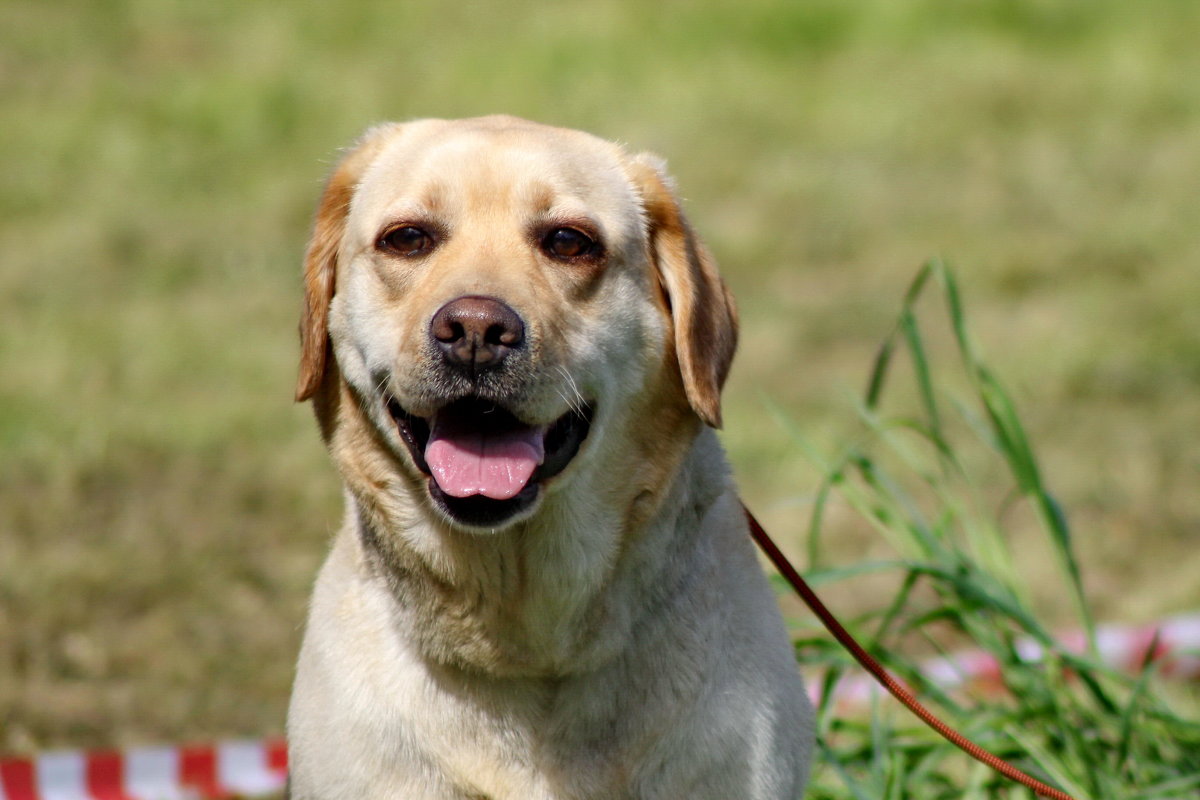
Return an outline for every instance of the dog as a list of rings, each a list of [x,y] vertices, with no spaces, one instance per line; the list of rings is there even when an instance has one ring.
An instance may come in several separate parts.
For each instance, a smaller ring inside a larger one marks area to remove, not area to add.
[[[426,120],[372,127],[341,159],[323,191],[305,258],[298,401],[312,400],[320,431],[345,484],[345,519],[316,582],[288,711],[291,799],[417,800],[752,799],[798,798],[806,782],[812,745],[812,716],[778,608],[755,556],[731,474],[714,429],[721,424],[720,394],[737,344],[736,307],[709,254],[690,228],[661,160],[580,132],[499,116],[456,121]]]

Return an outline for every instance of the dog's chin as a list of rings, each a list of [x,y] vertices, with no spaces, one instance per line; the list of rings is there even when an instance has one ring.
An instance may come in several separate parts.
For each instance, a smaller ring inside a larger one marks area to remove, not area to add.
[[[574,461],[590,431],[595,408],[589,404],[569,410],[549,425],[537,426],[527,424],[502,405],[476,397],[465,397],[446,404],[429,418],[408,413],[393,396],[385,395],[383,400],[414,467],[425,476],[426,491],[433,505],[451,522],[457,526],[478,531],[494,531],[524,519],[532,514],[543,494],[545,485],[565,470]],[[439,482],[427,458],[435,417],[441,426],[452,428],[459,436],[484,440],[490,437],[499,438],[537,439],[542,458],[519,491],[510,486],[503,497],[488,496],[485,492],[447,491]]]
[[[531,481],[514,497],[504,500],[498,500],[479,495],[464,497],[455,497],[443,492],[433,477],[427,477],[427,490],[436,507],[452,522],[461,527],[490,531],[494,531],[519,521],[531,514],[541,496],[541,484]]]

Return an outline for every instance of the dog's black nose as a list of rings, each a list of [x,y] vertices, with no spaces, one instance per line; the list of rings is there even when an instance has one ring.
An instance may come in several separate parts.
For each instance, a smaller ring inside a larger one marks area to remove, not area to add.
[[[432,317],[429,334],[448,363],[472,373],[499,367],[511,352],[523,346],[525,335],[524,325],[520,316],[509,306],[496,298],[472,295],[460,297],[447,303]]]

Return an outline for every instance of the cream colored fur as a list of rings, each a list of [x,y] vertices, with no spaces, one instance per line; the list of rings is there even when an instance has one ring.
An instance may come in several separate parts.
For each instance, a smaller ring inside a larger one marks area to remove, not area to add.
[[[504,117],[449,122],[432,120],[373,128],[345,158],[325,189],[307,259],[303,359],[298,397],[313,399],[323,434],[346,485],[346,517],[316,584],[287,723],[293,800],[407,800],[764,799],[800,797],[811,757],[811,715],[778,610],[754,554],[730,473],[712,425],[719,424],[719,393],[737,340],[734,307],[709,257],[686,224],[660,163],[590,136]],[[445,403],[426,343],[431,318],[444,303],[465,294],[500,298],[525,319],[529,355],[509,410],[530,424],[548,424],[579,403],[596,408],[590,434],[566,471],[546,481],[535,504],[493,530],[459,525],[438,508],[385,407],[385,393],[422,417]],[[562,221],[589,225],[604,241],[604,257],[589,263],[555,263],[539,251],[533,230]],[[386,226],[408,221],[438,226],[440,245],[424,259],[395,259],[375,246]]]

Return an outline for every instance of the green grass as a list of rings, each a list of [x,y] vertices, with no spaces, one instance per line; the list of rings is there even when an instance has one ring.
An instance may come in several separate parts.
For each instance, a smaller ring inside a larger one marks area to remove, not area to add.
[[[289,402],[295,373],[300,258],[317,192],[338,148],[377,120],[506,112],[590,130],[668,156],[696,226],[714,250],[742,305],[743,343],[726,395],[726,441],[748,503],[795,554],[807,547],[795,511],[809,509],[824,476],[764,410],[764,396],[801,430],[816,452],[832,452],[860,423],[851,402],[916,265],[939,253],[957,262],[980,349],[1021,406],[1024,438],[1038,444],[1039,472],[1068,512],[1087,605],[1099,621],[1137,622],[1200,606],[1199,494],[1200,318],[1195,312],[1200,244],[1200,147],[1200,53],[1194,45],[1200,6],[1184,1],[866,0],[561,3],[297,3],[290,6],[172,0],[10,0],[0,6],[0,699],[0,752],[279,733],[308,588],[340,511],[339,490],[307,409]],[[1061,590],[1063,559],[1033,502],[1003,505],[1010,574],[1021,576],[1031,609],[1053,626],[1078,622],[1079,601]],[[892,558],[887,539],[841,505],[827,508],[820,543],[825,564]],[[863,588],[829,585],[832,605],[857,614],[888,606],[902,584],[874,575]],[[963,455],[964,469],[992,505],[1007,464]],[[930,364],[958,350],[953,329],[922,332]],[[922,407],[920,387],[889,389],[889,397]],[[956,427],[954,408],[938,403],[939,418]]]
[[[831,459],[818,454],[796,424],[797,446],[817,462],[825,478],[815,498],[809,528],[810,579],[816,584],[857,583],[865,575],[889,577],[898,587],[855,621],[871,649],[893,672],[937,704],[941,713],[969,738],[1077,798],[1180,798],[1200,790],[1200,722],[1188,719],[1163,693],[1151,662],[1137,675],[1123,674],[1100,660],[1069,524],[1047,485],[1012,398],[975,351],[953,271],[933,261],[921,270],[906,296],[896,329],[880,349],[860,412],[862,430]],[[976,764],[902,712],[890,698],[857,715],[834,702],[837,676],[860,672],[845,652],[821,631],[796,642],[800,663],[825,665],[819,723],[823,764],[810,795],[815,798],[937,798],[1030,796]],[[1021,576],[1009,526],[1018,509],[1038,525],[1045,550],[1054,555],[1057,567],[1050,575],[1062,607],[1072,607],[1089,644],[1081,654],[1065,648],[1032,606],[1028,582]],[[994,657],[1002,676],[1002,690],[947,693],[919,671],[920,656],[968,643]],[[825,519],[838,506],[870,526],[895,550],[891,559],[844,567],[824,565]],[[928,354],[915,303],[933,282],[941,287],[959,367]],[[1036,642],[1046,655],[1035,663],[1019,656],[1020,639]],[[1005,479],[977,484],[980,464],[997,464]],[[900,381],[916,402],[886,403]],[[964,392],[950,378],[963,377]]]

